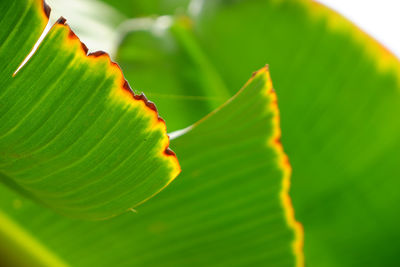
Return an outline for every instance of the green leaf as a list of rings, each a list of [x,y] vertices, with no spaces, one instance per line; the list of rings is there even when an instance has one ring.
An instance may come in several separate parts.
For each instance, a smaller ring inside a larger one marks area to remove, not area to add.
[[[276,99],[267,68],[263,68],[226,104],[196,124],[184,135],[172,140],[172,144],[181,157],[182,175],[156,197],[143,204],[137,211],[103,221],[78,221],[60,216],[28,200],[23,199],[5,187],[0,187],[0,206],[8,221],[17,225],[13,228],[18,234],[20,225],[37,242],[48,248],[48,253],[36,255],[43,261],[42,255],[61,258],[65,262],[74,266],[214,266],[228,265],[233,266],[302,266],[302,233],[299,225],[294,219],[288,194],[290,167],[279,140],[279,119]],[[23,239],[13,243],[17,246],[22,246],[27,243]],[[0,215],[0,229],[7,226]]]
[[[341,16],[313,1],[250,0],[244,1],[211,1],[203,1],[202,12],[193,18],[192,34],[197,41],[197,46],[203,53],[232,94],[236,88],[246,80],[246,74],[265,63],[270,65],[280,103],[282,127],[282,141],[293,165],[293,181],[292,194],[297,217],[305,226],[305,258],[308,266],[389,266],[398,261],[399,248],[395,245],[400,237],[398,229],[399,215],[395,213],[400,197],[398,193],[400,172],[398,152],[400,148],[400,124],[395,120],[400,113],[400,65],[398,60],[380,45]],[[190,87],[186,87],[186,96],[193,93]],[[121,51],[119,61],[126,65]],[[171,111],[160,108],[161,113]],[[180,58],[170,59],[178,63]],[[143,80],[144,91],[148,90]],[[180,83],[190,83],[189,79]],[[193,113],[190,109],[184,113]],[[171,74],[179,77],[179,73]]]
[[[123,212],[142,203],[157,193],[172,181],[181,170],[174,153],[168,149],[169,142],[164,121],[159,118],[154,105],[142,95],[136,95],[132,93],[119,68],[104,52],[97,52],[87,55],[87,50],[62,19],[52,27],[38,50],[22,69],[14,75],[18,63],[22,62],[21,53],[27,54],[27,47],[32,47],[37,38],[39,32],[48,21],[41,1],[29,0],[16,2],[0,1],[0,10],[7,16],[0,22],[1,36],[0,60],[5,67],[1,74],[0,109],[0,171],[3,180],[14,188],[65,215],[93,219],[106,218]]]

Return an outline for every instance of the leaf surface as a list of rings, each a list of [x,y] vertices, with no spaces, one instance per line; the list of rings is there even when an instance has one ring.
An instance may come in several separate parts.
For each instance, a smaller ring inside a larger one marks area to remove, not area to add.
[[[142,95],[133,94],[120,69],[104,52],[97,52],[87,55],[87,49],[65,23],[62,18],[53,26],[36,52],[15,76],[13,74],[21,61],[21,52],[25,56],[36,40],[40,31],[47,22],[48,9],[43,6],[42,1],[1,1],[0,8],[5,16],[0,22],[1,33],[0,58],[5,68],[1,75],[0,108],[0,170],[3,182],[65,215],[93,219],[106,218],[123,212],[140,204],[157,193],[174,179],[181,170],[174,153],[168,148],[169,143],[165,123],[158,115],[155,106]]]
[[[253,76],[243,89],[219,109],[194,125],[189,132],[171,141],[175,149],[181,156],[182,175],[156,197],[143,204],[135,211],[104,221],[79,221],[62,217],[28,200],[23,199],[5,187],[0,187],[0,197],[1,209],[11,222],[21,226],[52,253],[73,266],[225,266],[302,266],[302,234],[300,226],[294,219],[288,192],[290,173],[290,166],[280,143],[279,118],[276,99],[267,68],[263,68]],[[4,226],[0,218],[0,228]]]

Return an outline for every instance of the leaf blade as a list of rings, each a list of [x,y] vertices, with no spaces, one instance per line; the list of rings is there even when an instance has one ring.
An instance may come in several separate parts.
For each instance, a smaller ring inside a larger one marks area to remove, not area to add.
[[[174,153],[168,148],[169,144],[165,123],[158,115],[155,106],[143,96],[133,94],[118,65],[111,61],[106,53],[100,52],[87,55],[87,49],[65,23],[62,18],[51,29],[34,55],[15,77],[8,77],[9,84],[3,88],[1,98],[3,109],[1,113],[3,123],[0,128],[1,172],[31,194],[42,203],[67,215],[93,219],[106,218],[128,210],[153,196],[170,183],[180,172],[179,164]],[[14,48],[13,53],[20,52]],[[35,8],[41,7],[36,3]]]

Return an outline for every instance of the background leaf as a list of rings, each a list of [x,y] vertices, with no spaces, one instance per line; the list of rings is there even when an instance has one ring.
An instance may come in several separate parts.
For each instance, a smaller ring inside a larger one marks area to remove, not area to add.
[[[161,15],[170,14],[175,12],[180,9],[182,12],[187,7],[190,1],[188,0],[148,0],[144,1],[138,0],[123,0],[119,1],[105,0],[100,0],[110,5],[119,11],[127,16],[132,17],[140,17],[152,15]]]
[[[184,17],[167,21],[160,19],[149,22],[147,26],[130,32],[125,36],[119,49],[117,57],[120,64],[122,64],[129,80],[133,81],[133,89],[137,91],[144,90],[149,97],[155,100],[164,117],[168,122],[168,126],[172,131],[184,128],[200,119],[226,101],[231,94],[219,75],[210,63],[209,59],[198,45],[198,41],[191,31],[191,21]],[[163,29],[162,23],[169,23],[171,28]],[[189,109],[191,112],[181,112]],[[157,79],[152,78],[157,75]]]
[[[270,64],[280,102],[283,135],[282,140],[293,165],[293,183],[292,192],[296,214],[305,227],[305,259],[309,266],[390,266],[397,262],[399,233],[398,228],[399,217],[395,212],[400,197],[398,193],[400,172],[398,153],[400,146],[400,125],[395,118],[400,112],[399,79],[400,69],[398,60],[381,46],[345,19],[332,11],[314,2],[308,1],[271,1],[250,0],[246,1],[204,1],[201,11],[193,20],[191,33],[203,53],[231,92],[245,81],[247,73],[263,64]],[[122,47],[118,59],[124,67],[129,65],[124,60],[124,48],[132,42],[128,37]],[[185,87],[187,96],[192,94],[191,87]],[[171,112],[167,109],[160,109],[161,114]],[[141,85],[146,93],[146,80]],[[134,75],[127,71],[127,77]],[[391,244],[386,246],[376,244]]]

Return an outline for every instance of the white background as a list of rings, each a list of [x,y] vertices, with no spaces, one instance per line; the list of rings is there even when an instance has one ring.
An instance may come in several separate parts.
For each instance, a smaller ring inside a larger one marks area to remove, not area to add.
[[[400,0],[319,0],[317,1],[335,10],[346,17],[370,35],[372,36],[395,54],[400,59]]]

